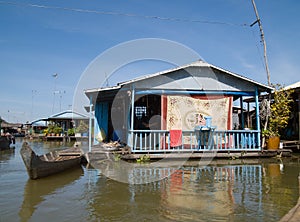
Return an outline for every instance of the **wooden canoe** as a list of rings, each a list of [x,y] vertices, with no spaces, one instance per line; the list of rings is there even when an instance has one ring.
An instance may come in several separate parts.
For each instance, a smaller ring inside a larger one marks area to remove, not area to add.
[[[48,153],[40,156],[36,155],[27,142],[24,142],[20,151],[22,158],[27,170],[28,174],[31,179],[36,179],[48,176],[65,170],[76,166],[80,166],[82,155],[60,155],[57,151]]]

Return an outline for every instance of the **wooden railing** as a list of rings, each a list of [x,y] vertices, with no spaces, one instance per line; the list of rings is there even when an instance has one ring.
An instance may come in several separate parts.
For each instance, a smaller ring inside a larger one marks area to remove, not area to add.
[[[207,130],[202,132],[197,132],[193,130],[186,130],[182,131],[182,144],[176,147],[172,147],[170,141],[170,132],[167,130],[130,130],[129,133],[129,145],[131,148],[132,152],[161,152],[184,151],[254,151],[261,150],[260,139],[260,130],[228,130],[224,131],[220,130]]]

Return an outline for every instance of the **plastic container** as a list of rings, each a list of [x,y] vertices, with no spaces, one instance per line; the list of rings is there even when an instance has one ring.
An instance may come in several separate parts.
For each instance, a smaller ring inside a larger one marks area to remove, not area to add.
[[[211,127],[211,125],[212,117],[210,116],[205,116],[207,117],[203,117],[205,118],[206,126],[207,127]]]

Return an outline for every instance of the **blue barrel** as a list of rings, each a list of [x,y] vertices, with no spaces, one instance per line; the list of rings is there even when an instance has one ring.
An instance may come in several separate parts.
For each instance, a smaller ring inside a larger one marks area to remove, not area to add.
[[[206,123],[206,127],[211,127],[211,125],[212,117],[210,116],[206,116],[205,118],[204,116]]]

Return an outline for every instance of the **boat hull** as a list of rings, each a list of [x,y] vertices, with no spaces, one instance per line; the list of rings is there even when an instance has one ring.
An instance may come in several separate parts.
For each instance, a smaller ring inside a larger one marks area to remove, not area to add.
[[[58,157],[60,156],[56,153],[51,153],[41,156],[36,155],[35,153],[28,144],[27,142],[24,142],[20,151],[21,155],[29,176],[32,179],[36,179],[44,177],[58,173],[64,171],[73,167],[80,166],[81,160],[81,156],[64,156]]]

